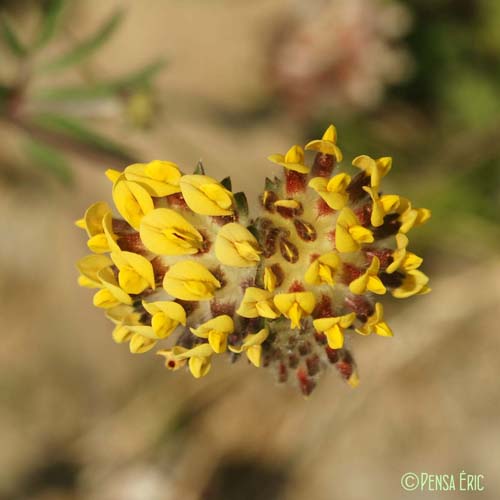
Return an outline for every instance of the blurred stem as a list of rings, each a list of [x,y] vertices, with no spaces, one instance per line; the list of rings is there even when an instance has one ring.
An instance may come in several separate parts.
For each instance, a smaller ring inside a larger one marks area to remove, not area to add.
[[[46,130],[29,121],[29,119],[14,115],[9,117],[7,121],[21,131],[31,137],[39,141],[44,142],[58,149],[72,154],[76,154],[90,160],[92,165],[96,166],[101,164],[110,165],[121,165],[124,163],[134,163],[139,162],[137,158],[125,152],[121,153],[117,152],[115,153],[100,151],[93,147],[59,133]]]

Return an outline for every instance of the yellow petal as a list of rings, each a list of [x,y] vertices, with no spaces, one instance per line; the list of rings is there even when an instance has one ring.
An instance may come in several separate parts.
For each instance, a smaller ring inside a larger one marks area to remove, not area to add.
[[[96,253],[105,253],[110,251],[107,238],[105,234],[101,233],[102,234],[97,234],[93,236],[87,241],[87,245],[90,250]]]
[[[117,343],[123,343],[129,341],[133,334],[133,333],[127,326],[122,324],[117,324],[119,325],[116,325],[112,333],[112,337],[114,342]]]
[[[91,288],[98,288],[102,286],[98,274],[103,269],[112,266],[112,261],[108,256],[102,255],[87,255],[79,260],[77,263],[77,267],[82,276],[87,279],[84,286]]]
[[[232,215],[233,194],[213,178],[203,175],[186,175],[180,178],[180,186],[185,201],[189,208],[196,213],[203,215],[217,216]]]
[[[370,243],[374,241],[373,233],[368,229],[358,225],[353,227],[349,228],[349,232],[354,241],[361,244]]]
[[[257,241],[250,231],[240,224],[236,223],[228,223],[221,228],[217,235],[215,243],[215,254],[217,258],[222,264],[235,267],[251,267],[256,265],[260,260],[259,256],[261,252]]]
[[[269,291],[270,292],[274,292],[275,288],[276,288],[277,278],[275,274],[270,267],[265,267],[264,271],[263,280],[265,289]]]
[[[342,154],[340,150],[336,144],[337,140],[337,133],[336,128],[331,124],[326,130],[323,135],[321,140],[314,140],[305,145],[305,149],[308,150],[318,151],[324,154],[328,154],[332,155],[336,157],[337,161],[342,161]]]
[[[120,304],[120,302],[110,290],[103,288],[96,293],[93,298],[93,306],[106,309],[109,308],[114,307]]]
[[[429,279],[424,273],[420,271],[415,269],[407,272],[400,287],[395,289],[391,292],[394,297],[399,298],[406,298],[417,294],[421,292],[423,288],[427,286]]]
[[[371,276],[368,278],[367,289],[370,291],[376,294],[377,294],[381,295],[386,293],[386,288],[378,276]]]
[[[210,370],[211,366],[210,359],[208,358],[194,356],[189,359],[189,364],[188,364],[191,374],[196,378],[200,378],[208,374]]]
[[[193,261],[182,261],[173,265],[167,272],[164,277],[163,286],[167,293],[179,299],[188,301],[207,300],[213,298],[216,289],[221,287],[220,282],[200,263]]]
[[[134,333],[130,340],[129,347],[131,353],[136,354],[144,353],[152,349],[155,345],[157,341],[149,338],[137,333]]]
[[[154,209],[154,205],[151,196],[144,187],[137,183],[129,181],[123,175],[118,178],[113,187],[113,200],[118,210],[123,217],[134,229],[139,230],[141,219],[148,213]]]
[[[109,250],[107,251],[116,252],[120,252],[120,248],[117,242],[118,237],[114,234],[113,229],[113,220],[111,212],[109,212],[103,217],[102,222],[103,229],[107,242]]]
[[[133,294],[139,294],[149,287],[155,290],[155,281],[153,268],[151,262],[141,255],[131,252],[124,251],[122,252],[112,252],[111,258],[119,270],[119,283],[122,289],[128,293]]]
[[[252,364],[257,368],[261,366],[262,349],[262,345],[251,345],[246,351],[246,353],[247,357]]]
[[[102,219],[107,213],[111,213],[111,209],[107,203],[103,202],[97,202],[90,206],[85,213],[84,217],[85,225],[89,237],[99,234],[103,232],[102,223]]]
[[[393,333],[389,326],[384,322],[378,322],[374,327],[375,333],[380,336],[393,336]]]
[[[349,231],[345,227],[340,225],[337,223],[335,234],[335,246],[338,251],[342,253],[346,253],[353,252],[359,249],[359,244],[354,240]]]
[[[98,276],[104,289],[106,289],[119,303],[126,304],[132,304],[132,300],[130,296],[119,287],[115,277],[111,269],[109,268],[105,268],[98,272]],[[101,305],[100,307],[106,307]]]
[[[293,145],[284,156],[279,154],[271,155],[267,157],[271,162],[276,163],[280,165],[289,170],[292,170],[301,173],[306,174],[309,172],[310,168],[304,165],[304,152],[302,148],[297,145]]]
[[[263,313],[274,315],[264,317],[275,317],[280,316],[272,309],[271,304],[272,294],[265,290],[255,287],[247,287],[244,294],[242,301],[236,313],[241,316],[247,318],[257,318]],[[269,308],[266,307],[266,303]]]
[[[328,345],[331,349],[342,349],[344,342],[344,336],[343,331],[337,323],[331,328],[325,331],[327,339]]]
[[[222,353],[226,351],[227,347],[227,333],[213,330],[209,333],[208,338],[209,344],[215,353]]]
[[[182,215],[173,210],[165,208],[159,208],[153,210],[142,218],[140,226],[140,233],[141,239],[145,246],[151,251],[160,255],[181,255],[196,254],[202,246],[203,238],[196,228],[189,223]]]
[[[367,273],[364,273],[364,274],[360,276],[354,280],[349,284],[349,288],[352,293],[359,295],[364,294],[367,288],[368,281],[369,277]]]
[[[119,171],[114,169],[107,169],[105,172],[106,177],[113,183],[115,183],[122,174],[123,173]]]
[[[159,197],[167,196],[181,191],[179,184],[181,174],[177,165],[168,161],[155,160],[147,164],[139,163],[128,166],[124,172],[126,179],[141,184],[152,196]]]
[[[297,292],[293,293],[285,293],[276,295],[273,300],[276,307],[283,315],[291,320],[291,328],[299,328],[302,316],[310,314],[314,308],[316,301],[314,294],[311,292]]]
[[[230,316],[226,315],[220,315],[200,325],[199,327],[190,329],[193,334],[202,338],[208,338],[208,334],[213,330],[223,332],[227,334],[234,332],[234,324],[233,320]]]

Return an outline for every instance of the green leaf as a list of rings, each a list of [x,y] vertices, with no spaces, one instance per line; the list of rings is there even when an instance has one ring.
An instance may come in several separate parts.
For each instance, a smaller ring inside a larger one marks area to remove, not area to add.
[[[205,172],[203,164],[201,160],[199,161],[198,161],[197,165],[193,173],[195,175],[205,175]]]
[[[26,48],[19,38],[7,19],[4,15],[0,15],[0,29],[1,35],[5,43],[13,55],[17,57],[21,58],[26,56],[28,52]]]
[[[220,184],[228,190],[231,191],[232,189],[232,184],[230,176],[226,177],[220,181]]]
[[[159,59],[132,73],[116,79],[106,82],[100,82],[88,85],[59,87],[39,90],[32,96],[36,99],[56,101],[73,100],[88,100],[109,97],[116,95],[117,93],[138,87],[148,85],[154,76],[164,67],[166,63],[163,59]]]
[[[67,53],[50,62],[44,64],[39,69],[44,71],[51,72],[61,70],[80,63],[91,56],[109,40],[119,25],[123,18],[123,12],[119,11],[112,15],[110,19],[103,24],[92,36],[76,45]]]
[[[238,192],[234,194],[235,203],[237,208],[237,210],[239,215],[244,217],[248,216],[249,211],[247,198],[244,192]]]
[[[42,48],[49,43],[54,36],[60,24],[60,19],[63,11],[66,4],[66,0],[48,0],[43,8],[43,13],[42,24],[33,48],[38,49]]]
[[[29,138],[24,144],[23,150],[33,164],[34,167],[44,170],[53,175],[64,184],[68,185],[72,183],[73,179],[71,168],[65,157],[61,155],[58,151],[42,143]]]
[[[94,148],[98,151],[111,154],[125,161],[130,161],[132,156],[127,147],[93,130],[79,120],[71,117],[49,113],[44,113],[31,118],[32,123],[42,129],[53,133],[57,133]]]
[[[125,89],[134,88],[147,85],[165,66],[167,62],[164,58],[158,58],[137,71],[118,79],[113,82],[114,86],[119,89]]]

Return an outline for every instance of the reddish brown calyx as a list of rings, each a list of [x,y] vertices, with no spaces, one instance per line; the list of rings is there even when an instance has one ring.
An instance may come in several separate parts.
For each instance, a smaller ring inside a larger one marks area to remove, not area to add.
[[[287,169],[285,173],[286,185],[285,184],[287,194],[291,195],[292,194],[301,193],[305,191],[307,182],[307,175],[291,170]]]
[[[316,156],[313,164],[312,171],[312,176],[329,177],[336,165],[336,158],[332,155],[326,154],[319,152]]]

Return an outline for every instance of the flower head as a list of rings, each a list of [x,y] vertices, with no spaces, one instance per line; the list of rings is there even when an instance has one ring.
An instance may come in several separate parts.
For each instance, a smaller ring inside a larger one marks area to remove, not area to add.
[[[93,301],[115,325],[111,336],[119,344],[127,343],[132,354],[143,354],[158,346],[157,354],[164,358],[167,370],[180,370],[186,367],[196,379],[209,374],[214,356],[246,357],[252,365],[276,370],[278,381],[293,380],[305,395],[310,394],[327,365],[334,365],[342,378],[354,387],[360,382],[349,346],[352,334],[392,336],[392,331],[384,320],[382,303],[374,302],[373,296],[387,294],[399,299],[430,292],[428,277],[420,270],[423,260],[409,250],[409,231],[430,219],[429,210],[415,207],[405,197],[381,192],[381,181],[393,165],[389,156],[377,160],[361,155],[352,162],[360,173],[334,171],[343,156],[338,147],[335,127],[329,126],[320,140],[310,141],[304,148],[316,155],[309,162],[302,147],[295,145],[284,155],[272,155],[269,159],[282,167],[282,178],[267,179],[258,213],[250,220],[244,193],[232,193],[230,180],[219,181],[206,175],[200,165],[193,174],[185,174],[172,162],[159,160],[127,166],[123,172],[108,170],[105,175],[113,182],[112,197],[120,217],[104,202],[94,203],[76,224],[87,232],[91,253],[77,262],[79,285],[96,290]]]

